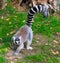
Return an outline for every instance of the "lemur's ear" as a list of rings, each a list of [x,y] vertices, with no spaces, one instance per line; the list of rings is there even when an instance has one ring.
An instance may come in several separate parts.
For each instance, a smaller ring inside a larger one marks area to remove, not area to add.
[[[48,4],[48,6],[49,8],[54,9],[52,6],[53,5]]]
[[[15,37],[13,37],[13,40],[15,40]]]
[[[19,38],[21,41],[21,36]]]
[[[20,41],[19,39],[20,43],[23,42],[21,40],[21,36],[19,37]]]
[[[55,10],[52,5],[48,4],[49,8],[49,12],[53,14],[55,13]]]

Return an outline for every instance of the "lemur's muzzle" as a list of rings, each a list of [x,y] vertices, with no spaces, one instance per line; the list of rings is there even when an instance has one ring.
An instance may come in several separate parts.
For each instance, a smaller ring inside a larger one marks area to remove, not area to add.
[[[52,14],[56,12],[55,11],[54,9],[51,9],[51,12]]]
[[[49,13],[52,14],[56,13],[55,12],[55,10],[53,9],[49,9]]]
[[[55,12],[55,10],[49,3],[48,7],[49,5],[49,9],[48,9],[50,14],[54,14]]]

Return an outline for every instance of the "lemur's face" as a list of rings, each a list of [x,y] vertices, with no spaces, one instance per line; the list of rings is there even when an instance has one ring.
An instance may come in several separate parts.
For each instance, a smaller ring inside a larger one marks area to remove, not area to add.
[[[13,37],[13,43],[16,45],[20,45],[20,37]]]
[[[49,4],[45,5],[43,5],[43,11],[42,12],[44,17],[48,17],[50,13],[51,14],[54,14],[55,11],[53,7]]]
[[[55,10],[53,6],[49,4],[48,5],[48,10],[50,14],[54,14]]]

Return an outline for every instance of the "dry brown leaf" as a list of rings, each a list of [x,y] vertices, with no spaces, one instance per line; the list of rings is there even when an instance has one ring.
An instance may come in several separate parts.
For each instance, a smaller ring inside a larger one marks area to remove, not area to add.
[[[50,45],[47,43],[45,43],[45,45]]]
[[[16,63],[14,62],[10,61],[12,62],[10,63]]]
[[[52,29],[52,27],[49,28]]]
[[[1,41],[3,39],[1,38],[0,38]]]
[[[23,24],[25,21],[26,20],[23,20]]]
[[[17,7],[12,7],[15,8]]]
[[[39,43],[38,39],[36,42]]]
[[[56,47],[56,45],[53,45],[53,47]]]
[[[60,35],[60,33],[58,32],[55,34]]]
[[[9,24],[12,24],[10,21]]]
[[[37,24],[37,26],[41,26],[41,24]]]
[[[54,55],[58,55],[60,53],[57,51],[55,51],[51,49],[51,51]]]
[[[9,36],[9,33],[5,34],[8,36]]]
[[[13,16],[16,18],[17,18],[17,16]]]
[[[4,16],[1,16],[1,19],[4,19]]]
[[[50,24],[47,24],[49,23],[45,24],[47,26]]]
[[[54,44],[58,44],[58,41],[54,40],[53,41]]]
[[[31,21],[34,22],[34,20]]]
[[[44,44],[47,46],[52,44],[46,43]]]
[[[7,6],[7,3],[4,5]]]
[[[11,19],[9,18],[5,19],[8,21]]]
[[[15,30],[14,30],[9,33],[11,34],[15,33]]]
[[[41,38],[37,37],[38,40]]]
[[[11,56],[9,56],[9,60],[12,61],[13,59],[13,57]]]

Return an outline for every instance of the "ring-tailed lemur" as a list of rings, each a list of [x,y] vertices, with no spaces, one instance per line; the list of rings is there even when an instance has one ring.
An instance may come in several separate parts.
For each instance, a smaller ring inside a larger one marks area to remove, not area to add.
[[[26,25],[22,26],[12,38],[13,39],[13,43],[16,45],[18,45],[18,46],[15,53],[14,54],[14,55],[18,55],[18,54],[24,47],[24,42],[27,42],[26,48],[29,50],[30,48],[30,50],[34,49],[30,46],[32,42],[33,37],[33,33],[31,27],[27,26],[29,25]],[[14,46],[14,45],[13,44],[13,46]]]

